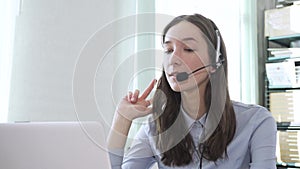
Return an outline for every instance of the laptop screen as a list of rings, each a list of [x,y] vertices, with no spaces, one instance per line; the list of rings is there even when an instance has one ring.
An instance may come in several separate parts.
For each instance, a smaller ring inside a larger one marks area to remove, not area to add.
[[[88,169],[102,169],[110,168],[110,164],[107,152],[105,148],[105,138],[104,130],[101,124],[97,122],[34,122],[32,123],[4,123],[0,124],[0,168],[7,169]]]

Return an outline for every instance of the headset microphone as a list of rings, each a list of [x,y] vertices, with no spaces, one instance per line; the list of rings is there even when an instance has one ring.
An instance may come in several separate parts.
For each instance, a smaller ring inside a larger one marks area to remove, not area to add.
[[[190,73],[185,72],[181,72],[176,75],[176,80],[180,82],[183,81],[187,80],[189,78],[189,74],[190,75],[205,68],[213,65],[214,64],[210,64],[199,68],[195,70]]]
[[[218,69],[222,64],[224,60],[225,59],[220,60],[220,54],[221,56],[220,49],[220,35],[218,30],[216,30],[217,39],[216,56],[216,62],[212,64],[207,65],[199,68],[195,70],[190,73],[185,72],[181,72],[176,75],[176,80],[179,82],[184,81],[188,79],[190,75],[207,67],[215,65],[216,69]]]

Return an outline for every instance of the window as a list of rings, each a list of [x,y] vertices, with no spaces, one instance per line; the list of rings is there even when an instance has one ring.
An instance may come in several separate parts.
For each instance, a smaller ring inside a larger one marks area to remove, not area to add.
[[[10,80],[11,70],[11,66],[13,50],[14,29],[15,23],[15,17],[17,13],[18,15],[19,5],[19,0],[2,0],[4,1],[0,1],[0,26],[1,24],[0,31],[0,85],[0,104],[1,102],[0,111],[0,122],[6,122],[7,120],[9,102]]]

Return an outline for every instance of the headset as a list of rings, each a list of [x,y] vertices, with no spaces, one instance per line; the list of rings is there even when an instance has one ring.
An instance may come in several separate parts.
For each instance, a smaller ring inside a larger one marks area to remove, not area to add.
[[[215,65],[217,69],[223,64],[224,60],[224,58],[221,59],[221,55],[222,55],[220,51],[221,43],[220,33],[219,30],[215,30],[217,36],[217,40],[216,55],[216,60]]]

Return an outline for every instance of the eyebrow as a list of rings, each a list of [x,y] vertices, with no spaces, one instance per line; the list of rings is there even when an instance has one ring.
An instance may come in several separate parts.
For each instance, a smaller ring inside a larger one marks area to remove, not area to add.
[[[183,41],[193,41],[197,42],[197,40],[195,38],[191,37],[187,37],[180,40]],[[166,41],[162,44],[167,44],[171,43],[171,41]]]

